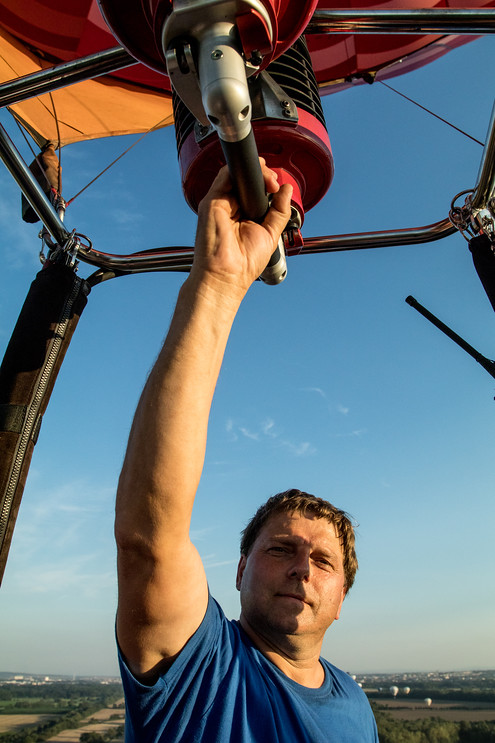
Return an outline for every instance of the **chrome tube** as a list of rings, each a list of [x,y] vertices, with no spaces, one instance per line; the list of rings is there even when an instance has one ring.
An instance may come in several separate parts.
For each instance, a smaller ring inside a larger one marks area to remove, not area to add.
[[[338,251],[386,247],[418,244],[435,241],[453,234],[457,231],[447,218],[433,224],[421,227],[377,232],[349,234],[305,238],[301,253],[309,254]]]
[[[455,233],[456,230],[447,219],[425,227],[389,231],[305,238],[301,254],[307,254],[414,244],[434,241]],[[156,271],[188,271],[193,263],[194,251],[192,247],[178,247],[162,248],[126,255],[114,255],[101,252],[81,246],[78,250],[78,259],[116,275]]]
[[[44,69],[28,75],[0,84],[0,107],[11,105],[19,102],[78,82],[114,72],[132,65],[136,64],[136,60],[126,51],[119,46],[111,49]]]
[[[477,184],[471,202],[471,207],[473,211],[477,211],[486,207],[489,200],[493,197],[495,189],[495,102],[494,104],[490,122],[477,180]]]
[[[494,9],[449,9],[371,10],[365,9],[347,10],[316,10],[304,33],[317,34],[335,33],[340,34],[441,34],[488,34],[495,33]]]
[[[103,253],[80,245],[77,255],[78,259],[96,267],[115,273],[116,275],[157,271],[189,271],[192,265],[195,250],[191,247],[178,247],[160,248],[127,255]]]
[[[0,123],[0,156],[10,173],[21,189],[23,193],[50,233],[59,245],[64,245],[70,234],[66,228],[43,191],[12,142],[2,125]]]

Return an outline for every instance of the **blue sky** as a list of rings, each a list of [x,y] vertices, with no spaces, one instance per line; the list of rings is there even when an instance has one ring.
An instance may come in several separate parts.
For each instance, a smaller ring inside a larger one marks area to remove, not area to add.
[[[486,355],[493,358],[495,317],[472,266],[466,241],[457,235],[428,245],[291,258],[287,280],[278,288],[255,284],[236,319],[214,401],[206,462],[192,525],[193,536],[205,562],[212,591],[232,618],[239,613],[234,581],[239,532],[260,502],[273,493],[294,486],[327,498],[349,511],[358,523],[359,574],[338,622],[330,629],[323,648],[325,657],[352,673],[494,667],[493,500],[494,381],[480,366],[403,302],[410,293]],[[69,350],[43,423],[21,507],[0,596],[0,626],[4,639],[0,669],[48,673],[117,674],[113,636],[116,590],[112,525],[115,488],[135,404],[166,331],[182,276],[164,273],[119,278],[94,288]],[[482,148],[376,83],[324,98],[324,108],[335,159],[336,177],[328,195],[306,218],[303,235],[314,236],[425,225],[446,217],[454,194],[475,185]],[[122,253],[163,245],[192,245],[196,219],[181,195],[173,129],[153,133],[71,205],[66,222],[89,236],[100,251]],[[493,37],[468,44],[425,68],[394,80],[392,84],[479,139],[485,138],[493,102]],[[0,217],[2,266],[0,302],[0,343],[2,354],[37,266],[38,227],[21,223],[18,191],[2,166]],[[69,147],[63,151],[64,196],[69,198],[130,142],[113,138]],[[92,269],[81,264],[80,275],[88,276]]]

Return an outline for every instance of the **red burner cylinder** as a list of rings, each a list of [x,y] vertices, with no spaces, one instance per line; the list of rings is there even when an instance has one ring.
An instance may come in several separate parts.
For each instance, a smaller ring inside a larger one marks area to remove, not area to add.
[[[275,120],[252,121],[259,154],[264,157],[269,167],[278,172],[280,184],[291,183],[294,190],[292,200],[304,220],[304,214],[323,198],[333,178],[334,168],[330,142],[326,130],[317,119],[301,109],[297,109],[299,120],[297,124]],[[206,194],[219,169],[225,162],[219,140],[216,134],[211,134],[201,142],[197,143],[194,131],[191,131],[182,144],[179,154],[179,160],[184,193],[188,204],[196,212],[200,201]]]
[[[293,203],[298,209],[302,221],[305,212],[314,206],[325,194],[333,178],[333,158],[318,90],[305,40],[302,36],[293,46],[270,65],[266,70],[277,87],[279,97],[275,102],[272,96],[260,116],[257,103],[261,95],[261,80],[254,78],[250,81],[253,110],[252,124],[259,154],[264,157],[269,167],[279,172],[279,184],[291,183],[294,189]],[[178,152],[185,198],[193,210],[197,211],[199,203],[206,193],[224,160],[222,150],[216,133],[203,131],[178,96],[174,96],[174,112]]]
[[[226,18],[236,23],[244,55],[249,59],[255,50],[261,52],[263,59],[262,68],[288,49],[304,31],[316,8],[318,0],[267,0],[239,1],[232,18]],[[167,74],[167,67],[162,42],[163,27],[173,11],[173,0],[128,0],[124,3],[120,0],[97,0],[108,25],[119,42],[139,61],[159,72]],[[216,0],[206,0],[200,9],[202,18],[214,12],[215,6],[220,5]],[[164,83],[170,91],[170,82],[167,77]]]

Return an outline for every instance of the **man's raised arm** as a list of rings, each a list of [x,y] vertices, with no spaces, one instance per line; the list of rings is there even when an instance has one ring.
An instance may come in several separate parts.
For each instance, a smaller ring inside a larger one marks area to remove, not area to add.
[[[261,161],[267,192],[275,194],[269,211],[262,225],[240,220],[227,169],[222,169],[200,207],[194,264],[180,292],[168,335],[143,391],[134,419],[118,488],[115,527],[118,552],[119,598],[117,617],[117,635],[121,650],[131,670],[143,680],[153,681],[161,670],[174,659],[202,621],[207,606],[207,585],[200,558],[189,537],[191,512],[204,461],[209,412],[231,326],[241,302],[251,283],[262,273],[290,216],[290,187],[284,186],[279,190],[275,175]]]

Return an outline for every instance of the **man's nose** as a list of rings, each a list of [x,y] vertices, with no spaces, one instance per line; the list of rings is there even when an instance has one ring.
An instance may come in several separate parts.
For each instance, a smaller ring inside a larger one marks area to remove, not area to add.
[[[303,552],[296,554],[290,566],[289,571],[289,575],[292,577],[296,577],[300,580],[305,580],[309,579],[310,573],[310,564],[309,555]]]

